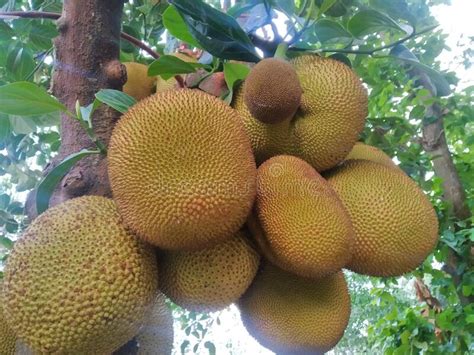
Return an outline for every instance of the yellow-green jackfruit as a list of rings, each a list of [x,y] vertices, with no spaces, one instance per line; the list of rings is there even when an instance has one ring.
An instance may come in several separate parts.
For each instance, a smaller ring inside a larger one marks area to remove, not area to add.
[[[6,319],[21,340],[36,353],[79,354],[108,354],[120,347],[137,333],[146,313],[150,310],[156,294],[158,277],[155,253],[152,248],[128,232],[122,224],[114,202],[107,198],[96,196],[87,196],[73,199],[49,209],[34,220],[15,244],[5,269],[4,294],[4,309]]]

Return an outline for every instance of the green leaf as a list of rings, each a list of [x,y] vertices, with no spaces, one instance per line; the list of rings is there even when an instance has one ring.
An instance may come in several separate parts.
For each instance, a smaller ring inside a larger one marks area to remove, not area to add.
[[[226,62],[228,63],[224,63],[224,78],[226,83],[229,90],[227,94],[224,98],[225,102],[230,105],[232,101],[235,86],[246,78],[250,71],[249,67],[243,64],[239,63],[232,63]]]
[[[369,2],[371,6],[375,9],[383,12],[390,15],[393,18],[397,18],[404,19],[413,24],[417,23],[416,22],[416,17],[411,14],[406,0],[370,0]]]
[[[398,59],[406,63],[411,65],[426,74],[436,88],[436,93],[438,97],[446,96],[451,94],[451,89],[449,84],[445,77],[435,70],[424,64],[419,62],[418,58],[404,45],[398,45],[390,50],[390,55],[394,58]]]
[[[175,37],[195,47],[201,48],[199,44],[190,32],[183,18],[174,6],[169,6],[165,11],[163,15],[163,24],[170,34]]]
[[[10,250],[12,249],[14,244],[13,241],[8,238],[4,236],[0,236],[0,246],[8,250]]]
[[[211,341],[207,341],[204,343],[204,347],[209,350],[209,355],[215,355],[216,353],[216,348],[214,344],[215,343],[209,342]]]
[[[55,98],[47,93],[44,89],[30,82],[14,82],[0,87],[0,112],[12,115],[27,116],[40,115],[60,111],[66,112],[68,109]]]
[[[378,32],[390,30],[400,31],[404,31],[397,22],[396,22],[388,16],[382,13],[375,10],[362,10],[354,15],[349,21],[347,26],[350,33],[354,36],[360,38],[364,37],[366,35]]]
[[[469,324],[473,324],[474,322],[474,314],[469,314],[468,316],[467,314],[466,321]]]
[[[10,115],[10,122],[12,130],[17,134],[28,134],[33,132],[37,132],[41,127],[47,127],[58,126],[60,122],[60,115],[56,112],[52,112],[47,114],[38,116],[31,116],[25,117],[13,115]]]
[[[160,75],[165,81],[172,77],[179,74],[186,74],[195,72],[197,68],[207,67],[206,65],[199,63],[189,63],[184,61],[177,57],[170,55],[163,55],[158,59],[151,63],[148,69],[148,76],[153,76]]]
[[[183,18],[191,33],[204,49],[214,56],[225,59],[231,59],[255,62],[260,60],[255,51],[255,47],[252,43],[247,35],[238,24],[234,18],[215,9],[201,0],[173,0],[171,4],[176,8]]]
[[[51,170],[48,174],[39,184],[36,191],[36,207],[38,215],[45,211],[49,206],[49,201],[57,185],[70,169],[80,160],[87,156],[95,154],[100,154],[100,151],[96,150],[84,150],[72,154],[67,157],[59,164],[55,168]]]
[[[224,65],[224,76],[227,86],[229,90],[233,90],[236,84],[237,84],[241,81],[245,80],[249,73],[250,69],[247,65],[239,63],[235,63],[226,62]]]
[[[8,53],[6,61],[6,68],[9,72],[13,74],[13,78],[18,81],[22,80],[26,80],[35,67],[35,63],[30,49],[21,45],[23,44],[18,44]]]
[[[121,91],[110,89],[102,89],[94,95],[100,102],[101,102],[109,106],[122,113],[125,113],[132,105],[136,104],[136,100],[132,97],[125,93]]]
[[[319,15],[321,15],[325,13],[335,4],[337,0],[324,0],[321,5],[319,9]]]
[[[7,208],[10,202],[10,197],[9,195],[4,193],[0,195],[0,209],[4,209],[3,210]]]
[[[321,43],[328,43],[335,42],[341,39],[345,39],[346,43],[350,42],[353,38],[351,34],[344,29],[339,23],[328,19],[321,19],[315,23],[314,28],[316,35]]]

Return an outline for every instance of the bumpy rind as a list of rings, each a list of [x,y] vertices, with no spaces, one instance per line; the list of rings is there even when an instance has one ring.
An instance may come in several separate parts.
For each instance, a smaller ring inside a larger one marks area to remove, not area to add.
[[[125,343],[137,333],[145,314],[149,311],[157,291],[158,274],[154,250],[127,231],[122,224],[114,202],[106,197],[88,196],[70,200],[46,211],[34,220],[15,245],[5,269],[5,317],[20,339],[36,353],[79,354],[109,354]]]

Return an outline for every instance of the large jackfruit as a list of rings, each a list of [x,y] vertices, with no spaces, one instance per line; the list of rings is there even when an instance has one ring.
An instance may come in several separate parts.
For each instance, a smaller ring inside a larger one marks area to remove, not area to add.
[[[350,298],[345,280],[342,271],[321,279],[313,280],[302,278],[286,272],[268,263],[263,264],[250,288],[241,299],[238,304],[243,322],[248,331],[259,343],[278,354],[321,354],[333,348],[341,338],[347,326],[350,314]]]
[[[390,157],[381,150],[375,147],[359,142],[357,142],[352,149],[345,159],[346,160],[367,160],[371,161],[387,166],[387,167],[398,168],[398,166],[394,163]]]
[[[298,158],[290,156],[277,156],[268,160],[259,167],[257,177],[257,196],[255,206],[255,214],[248,220],[248,225],[258,243],[263,254],[281,268],[304,277],[322,277],[340,270],[351,259],[354,240],[354,231],[348,214],[339,198],[330,186],[309,164]]]
[[[138,101],[143,99],[153,94],[155,88],[156,78],[148,76],[148,66],[144,64],[132,62],[125,62],[122,64],[126,67],[127,73],[127,80],[123,87],[123,92],[133,97]]]
[[[199,91],[182,89],[155,94],[132,107],[117,124],[112,135],[108,153],[109,173],[113,195],[126,224],[148,242],[165,249],[201,249],[230,237],[243,225],[250,210],[256,193],[256,168],[249,141],[237,113],[221,100]]]
[[[15,355],[15,346],[17,339],[15,334],[11,328],[7,323],[3,313],[3,309],[2,308],[4,304],[3,293],[3,282],[0,278],[0,354],[5,355]]]
[[[293,118],[273,125],[268,125],[261,122],[252,117],[243,99],[243,92],[246,84],[236,93],[233,105],[241,114],[246,129],[250,138],[258,165],[274,155],[287,154],[297,156],[311,164],[318,172],[331,168],[343,160],[351,150],[364,126],[365,119],[367,112],[367,93],[359,79],[351,69],[339,61],[314,55],[303,55],[292,60],[303,91],[300,108]]]
[[[175,303],[191,311],[210,312],[222,309],[238,300],[247,289],[252,281],[257,271],[260,257],[249,242],[244,232],[239,231],[234,237],[204,250],[188,252],[163,252],[159,259],[160,273],[160,286],[163,292]]]
[[[109,354],[133,337],[139,329],[146,313],[150,310],[157,291],[158,276],[154,249],[129,233],[122,225],[120,217],[112,200],[96,196],[88,196],[70,200],[48,210],[35,219],[16,243],[6,265],[4,286],[5,316],[12,328],[21,340],[36,353],[79,354]]]
[[[350,160],[328,173],[327,178],[330,184],[338,194],[349,213],[355,230],[355,240],[354,255],[347,267],[356,272],[373,276],[398,276],[413,270],[422,263],[437,243],[438,223],[436,214],[428,199],[417,185],[406,175],[399,170],[370,161],[362,160]]]
[[[302,91],[297,74],[293,66],[289,63],[281,59],[273,58],[266,58],[253,67],[246,79],[244,94],[245,103],[253,117],[262,122],[271,124],[280,122],[286,119],[290,119],[294,115],[300,104]]]

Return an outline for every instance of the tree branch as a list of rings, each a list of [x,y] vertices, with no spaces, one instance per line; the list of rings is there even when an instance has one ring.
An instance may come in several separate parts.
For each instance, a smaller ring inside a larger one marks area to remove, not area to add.
[[[369,50],[343,49],[323,49],[316,51],[319,53],[336,53],[357,54],[361,54],[372,55],[380,51],[387,49],[392,48],[409,40],[429,32],[438,27],[438,25],[435,25],[422,30],[418,32],[414,30],[411,34],[404,37],[396,41],[383,46],[379,47]]]
[[[0,12],[0,19],[13,19],[20,18],[43,19],[47,19],[58,20],[62,16],[58,13],[51,12],[31,11],[13,11],[9,12]],[[157,52],[138,39],[126,33],[121,32],[120,37],[125,40],[129,42],[133,45],[143,50],[152,56],[153,58],[157,59],[161,56]],[[184,79],[180,75],[176,75],[175,78],[181,88],[185,88]]]

